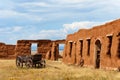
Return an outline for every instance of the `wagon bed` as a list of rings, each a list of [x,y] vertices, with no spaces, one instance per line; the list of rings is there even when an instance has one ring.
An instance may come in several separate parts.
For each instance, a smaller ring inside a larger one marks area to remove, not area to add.
[[[42,54],[36,54],[34,55],[25,55],[17,56],[16,59],[16,65],[17,67],[21,67],[25,66],[29,68],[32,67],[45,67],[46,63],[45,60],[42,59]]]

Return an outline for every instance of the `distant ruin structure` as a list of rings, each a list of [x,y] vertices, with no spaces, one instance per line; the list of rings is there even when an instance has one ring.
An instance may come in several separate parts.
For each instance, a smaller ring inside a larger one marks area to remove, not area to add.
[[[58,60],[59,57],[60,59],[59,48],[59,44],[65,44],[65,40],[54,40],[56,41],[48,40],[18,40],[16,45],[9,45],[4,43],[0,43],[0,58],[4,58],[5,59],[10,58],[14,58],[19,55],[30,55],[32,54],[31,45],[35,43],[36,45],[37,43],[37,52],[35,54],[39,53],[37,54],[42,54],[43,56],[43,58],[50,60]]]
[[[97,26],[90,29],[81,29],[77,32],[73,33],[75,34],[70,34],[67,36],[64,50],[63,57],[63,62],[67,64],[71,64],[80,65],[82,60],[83,62],[84,60],[84,66],[89,66],[96,68],[106,68],[104,69],[119,68],[120,66],[120,19],[119,19],[112,22],[107,23],[103,25]]]
[[[59,56],[59,44],[65,44],[65,40],[57,40],[53,41],[49,40],[18,40],[17,43],[15,50],[16,57],[18,55],[30,55],[31,53],[31,45],[34,43],[38,44],[37,45],[37,53],[42,54],[45,59],[52,60],[58,60]]]
[[[4,43],[0,43],[0,58],[11,58],[15,57],[15,45],[6,44]]]

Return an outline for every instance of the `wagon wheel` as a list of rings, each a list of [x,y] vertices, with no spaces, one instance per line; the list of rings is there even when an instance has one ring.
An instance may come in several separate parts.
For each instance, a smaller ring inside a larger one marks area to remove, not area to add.
[[[33,67],[33,61],[30,59],[28,59],[25,64],[26,64],[26,67],[29,68]]]
[[[20,61],[17,56],[16,61],[16,66],[19,67],[20,67]]]
[[[21,61],[19,57],[17,57],[16,60],[16,66],[19,67],[23,67],[23,63]]]
[[[42,67],[44,67],[45,69],[46,65],[46,61],[44,60],[42,60]]]

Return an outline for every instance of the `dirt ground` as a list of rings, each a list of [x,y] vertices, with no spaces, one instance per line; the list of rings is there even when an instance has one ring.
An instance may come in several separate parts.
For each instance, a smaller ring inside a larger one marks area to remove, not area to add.
[[[86,68],[82,68],[78,66],[66,65],[60,61],[46,61],[47,66],[45,67],[47,68],[35,68],[27,69],[26,67],[22,68],[17,68],[15,64],[15,60],[0,60],[0,80],[120,80],[120,72],[114,71],[107,71],[99,69]]]

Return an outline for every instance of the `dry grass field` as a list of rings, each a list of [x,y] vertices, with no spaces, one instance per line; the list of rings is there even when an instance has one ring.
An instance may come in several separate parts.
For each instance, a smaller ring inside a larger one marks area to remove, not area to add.
[[[120,80],[120,72],[114,71],[107,71],[99,69],[83,68],[78,67],[74,66],[69,66],[64,64],[60,61],[47,61],[47,65],[46,68],[41,68],[37,69],[33,68],[29,69],[25,68],[17,68],[15,64],[15,60],[0,60],[0,80]]]

